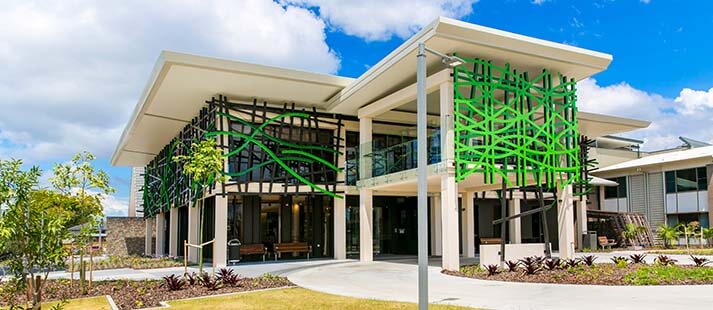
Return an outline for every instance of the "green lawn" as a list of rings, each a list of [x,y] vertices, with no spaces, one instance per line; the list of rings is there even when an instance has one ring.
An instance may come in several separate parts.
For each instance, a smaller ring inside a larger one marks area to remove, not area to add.
[[[101,310],[110,310],[111,307],[107,300],[106,296],[97,296],[95,297],[83,298],[68,300],[68,303],[62,308],[65,310],[82,310],[86,309]],[[53,302],[42,303],[42,309],[49,309],[53,306],[60,302],[57,301]],[[9,309],[7,308],[1,308],[4,309]]]
[[[208,310],[221,309],[356,309],[416,309],[416,304],[410,303],[380,301],[374,300],[345,297],[316,292],[300,288],[288,288],[248,293],[217,297],[210,297],[188,300],[170,301],[171,309],[204,309]],[[470,309],[464,307],[437,305],[431,305],[429,309],[453,310],[460,309]]]
[[[690,248],[690,250],[686,250],[685,248],[678,248],[676,249],[659,249],[647,251],[648,253],[655,254],[661,254],[672,255],[676,254],[689,255],[713,255],[713,248]]]

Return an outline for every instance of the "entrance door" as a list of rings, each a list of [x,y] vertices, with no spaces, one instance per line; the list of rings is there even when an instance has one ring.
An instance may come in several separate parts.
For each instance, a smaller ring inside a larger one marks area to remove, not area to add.
[[[178,241],[177,248],[177,256],[182,257],[185,255],[184,250],[184,241],[187,241],[188,237],[188,208],[191,206],[184,206],[174,210],[174,212],[178,212],[178,234],[177,243]]]

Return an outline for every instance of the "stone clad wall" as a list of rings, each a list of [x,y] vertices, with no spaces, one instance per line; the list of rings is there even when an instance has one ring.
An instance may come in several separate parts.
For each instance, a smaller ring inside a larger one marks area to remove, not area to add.
[[[106,251],[108,255],[126,256],[129,255],[143,255],[145,240],[145,223],[143,218],[139,217],[108,217],[106,224]]]

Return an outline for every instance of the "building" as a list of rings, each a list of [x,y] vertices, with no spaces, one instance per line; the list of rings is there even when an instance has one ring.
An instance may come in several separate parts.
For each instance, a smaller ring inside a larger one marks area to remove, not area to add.
[[[186,256],[196,262],[199,253],[193,249],[184,254],[183,241],[197,245],[200,232],[206,240],[215,240],[215,247],[204,251],[205,258],[220,266],[228,261],[227,242],[237,239],[244,245],[264,245],[273,250],[278,243],[307,243],[312,249],[311,256],[343,259],[352,254],[368,262],[376,255],[415,255],[417,250],[416,209],[416,54],[419,41],[439,52],[458,55],[465,63],[450,69],[432,54],[427,58],[429,235],[431,255],[441,256],[444,269],[457,270],[461,256],[472,257],[480,250],[482,258],[495,252],[486,243],[508,242],[508,255],[542,254],[551,247],[565,257],[572,256],[578,235],[586,231],[586,200],[582,194],[586,177],[587,139],[645,128],[649,122],[583,112],[576,109],[575,82],[606,69],[612,59],[610,55],[528,37],[439,17],[356,79],[163,51],[112,158],[112,165],[145,167],[145,183],[142,193],[148,239],[154,233],[156,247],[145,252],[159,255]],[[226,183],[209,184],[211,191],[205,198],[205,224],[199,233],[199,210],[191,207],[196,184],[182,172],[174,157],[188,152],[191,141],[213,138],[224,152]],[[282,258],[305,253],[282,253]]]
[[[128,217],[143,217],[143,198],[142,191],[144,184],[144,167],[133,167],[131,175],[130,192],[128,213]]]
[[[618,186],[602,187],[594,191],[598,197],[590,200],[598,202],[590,206],[592,209],[619,212],[635,212],[643,214],[647,217],[651,229],[655,230],[661,223],[672,226],[679,223],[686,224],[693,221],[699,222],[703,228],[708,228],[713,219],[713,215],[709,210],[709,206],[713,201],[709,181],[713,172],[713,145],[687,138],[681,137],[682,145],[675,148],[649,152],[640,152],[635,148],[612,150],[604,150],[607,163],[592,174],[616,182]],[[617,138],[621,141],[637,144],[642,143],[639,141]]]

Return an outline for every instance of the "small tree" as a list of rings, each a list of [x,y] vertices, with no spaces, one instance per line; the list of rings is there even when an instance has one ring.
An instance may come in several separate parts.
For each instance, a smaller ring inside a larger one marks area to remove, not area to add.
[[[222,151],[217,146],[215,141],[211,139],[206,139],[196,143],[191,143],[189,155],[181,155],[176,157],[175,161],[183,164],[183,170],[192,180],[192,207],[198,207],[200,212],[200,222],[198,232],[199,244],[203,244],[203,237],[202,230],[204,226],[204,215],[203,198],[210,187],[216,182],[220,182],[224,180],[223,169],[224,160]],[[202,272],[203,264],[203,248],[199,247],[199,271]]]
[[[680,224],[673,226],[669,226],[666,224],[662,224],[658,226],[656,233],[658,237],[662,239],[664,243],[664,248],[670,248],[673,241],[677,241],[681,235]]]
[[[708,227],[710,228],[703,228],[702,231],[702,238],[704,238],[708,243],[708,247],[713,246],[713,227]]]
[[[41,309],[41,294],[49,271],[63,264],[65,254],[62,242],[67,235],[67,224],[72,214],[67,210],[72,201],[59,193],[38,189],[38,181],[41,173],[38,167],[33,167],[26,171],[21,170],[21,161],[17,160],[6,161],[0,160],[0,206],[2,210],[0,217],[0,248],[5,249],[9,254],[9,268],[15,277],[17,290],[23,290],[29,283],[31,287],[32,297],[31,301],[33,309]]]
[[[699,233],[700,223],[697,221],[693,221],[681,226],[683,230],[683,234],[686,241],[686,248],[689,249],[690,241],[691,237],[695,239],[697,234]]]
[[[80,152],[74,156],[69,163],[56,164],[53,169],[54,176],[50,180],[54,188],[59,192],[73,199],[72,211],[74,215],[71,222],[72,225],[81,225],[79,232],[73,236],[73,241],[78,247],[80,257],[79,266],[80,277],[79,278],[80,288],[83,294],[87,294],[86,279],[86,266],[84,258],[96,232],[103,212],[101,201],[103,195],[113,193],[114,189],[110,186],[108,174],[101,170],[97,170],[91,165],[95,158],[90,152]]]

